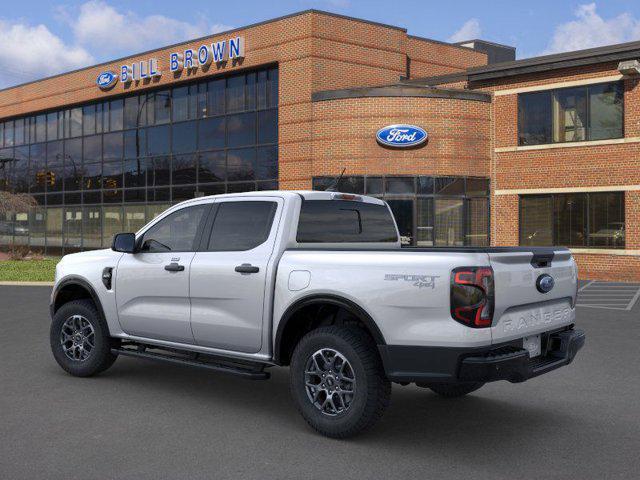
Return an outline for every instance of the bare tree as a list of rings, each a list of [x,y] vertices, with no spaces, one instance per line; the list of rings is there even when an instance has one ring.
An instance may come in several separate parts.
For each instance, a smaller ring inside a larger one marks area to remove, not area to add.
[[[0,215],[4,215],[8,213],[17,212],[25,212],[38,205],[34,197],[28,194],[20,193],[13,193],[6,191],[0,191]]]

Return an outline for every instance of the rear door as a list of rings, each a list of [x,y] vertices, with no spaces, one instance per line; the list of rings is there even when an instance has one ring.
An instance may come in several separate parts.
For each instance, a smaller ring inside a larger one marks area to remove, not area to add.
[[[216,200],[209,238],[203,239],[203,249],[196,254],[192,263],[190,283],[191,299],[191,325],[195,341],[199,345],[241,352],[255,353],[261,349],[266,300],[271,297],[266,295],[267,279],[270,273],[270,261],[274,248],[278,223],[283,207],[283,199],[257,196]]]
[[[201,204],[180,209],[162,218],[147,230],[139,240],[142,249],[137,253],[123,255],[118,265],[115,278],[116,301],[120,325],[126,333],[134,336],[192,344],[193,338],[190,325],[189,276],[191,263],[198,245],[211,204]]]
[[[577,269],[569,251],[565,249],[542,248],[520,249],[488,249],[490,262],[494,271],[495,291],[495,303],[494,322],[491,329],[493,344],[537,334],[571,324],[575,321],[575,309],[573,304],[577,289]],[[553,287],[545,293],[543,287],[539,288],[539,283],[543,282],[549,288],[549,280],[543,278],[550,276],[553,280]]]

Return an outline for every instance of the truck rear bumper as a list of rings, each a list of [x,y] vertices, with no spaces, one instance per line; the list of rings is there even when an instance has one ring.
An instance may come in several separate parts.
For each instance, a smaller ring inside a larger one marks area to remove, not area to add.
[[[529,359],[529,352],[523,348],[521,339],[503,344],[477,348],[431,347],[380,345],[379,349],[388,378],[392,381],[402,383],[420,383],[490,382],[500,380],[506,380],[513,383],[521,382],[571,363],[579,350],[583,347],[585,340],[584,332],[570,328],[543,334],[543,355]]]

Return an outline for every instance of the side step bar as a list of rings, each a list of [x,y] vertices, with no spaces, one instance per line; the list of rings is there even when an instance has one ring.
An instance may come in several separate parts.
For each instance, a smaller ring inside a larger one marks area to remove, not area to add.
[[[263,370],[265,365],[259,364],[255,364],[255,366],[248,364],[220,363],[203,361],[199,359],[200,355],[196,354],[190,358],[185,356],[180,356],[146,351],[146,346],[138,344],[136,349],[128,348],[124,346],[117,348],[112,348],[111,352],[115,354],[153,360],[157,360],[180,365],[203,368],[223,373],[239,376],[246,379],[255,380],[265,380],[270,378],[270,373]]]

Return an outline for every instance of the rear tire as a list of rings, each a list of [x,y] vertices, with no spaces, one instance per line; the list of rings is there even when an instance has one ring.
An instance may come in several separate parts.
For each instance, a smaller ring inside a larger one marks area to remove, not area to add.
[[[293,353],[290,369],[290,388],[293,399],[299,411],[310,426],[323,435],[334,438],[346,438],[359,433],[371,427],[379,420],[390,403],[391,385],[385,374],[375,343],[364,331],[356,327],[327,326],[318,328],[306,334],[297,345]]]
[[[111,338],[106,323],[98,312],[93,302],[89,300],[75,300],[62,305],[54,316],[50,329],[50,343],[53,355],[59,366],[72,375],[82,377],[92,376],[108,369],[117,360],[117,355],[111,353],[111,347],[117,345],[118,340]]]
[[[436,383],[427,385],[427,387],[440,396],[447,398],[454,398],[463,396],[473,392],[481,388],[485,384],[482,382],[467,382],[465,383],[454,383],[450,384],[442,383]]]

